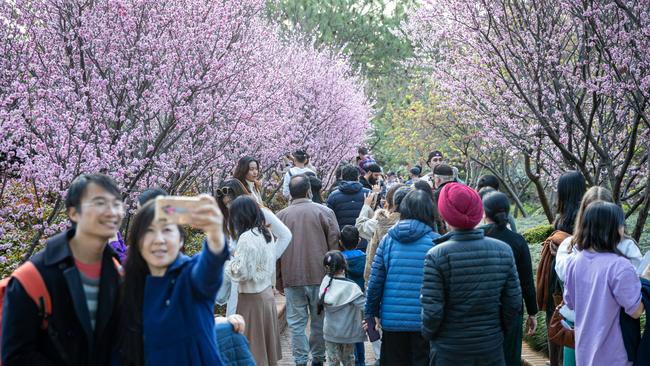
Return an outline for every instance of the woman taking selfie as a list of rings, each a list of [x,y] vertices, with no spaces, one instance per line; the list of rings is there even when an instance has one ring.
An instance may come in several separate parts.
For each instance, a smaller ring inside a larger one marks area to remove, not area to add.
[[[250,156],[243,156],[238,162],[234,172],[233,177],[240,181],[244,187],[247,193],[251,195],[256,199],[258,203],[262,204],[261,186],[260,175],[261,177],[260,168],[260,164],[258,160]]]
[[[191,211],[190,226],[203,231],[207,236],[201,253],[191,258],[179,253],[186,237],[180,225],[154,221],[155,202],[150,202],[143,206],[134,217],[129,236],[129,253],[125,268],[120,325],[120,337],[118,343],[118,362],[124,365],[195,364],[223,365],[217,350],[213,309],[214,299],[222,281],[223,265],[229,255],[228,249],[224,247],[223,218],[215,200],[208,195],[201,195],[201,205]]]
[[[227,266],[226,271],[233,281],[238,282],[238,290],[237,313],[242,315],[248,324],[244,333],[250,342],[252,354],[258,366],[275,365],[282,355],[279,339],[280,335],[277,319],[277,310],[272,286],[275,275],[275,267],[276,263],[288,245],[280,246],[274,239],[266,224],[263,214],[255,200],[249,196],[240,196],[232,202],[230,207],[232,224],[234,228],[234,237],[237,241],[237,248],[233,258]]]
[[[237,244],[236,233],[231,216],[231,204],[237,197],[249,195],[241,183],[236,179],[230,179],[221,183],[220,187],[215,193],[219,207],[224,217],[224,231],[228,237],[229,251],[235,255]],[[261,207],[262,214],[264,215],[265,222],[270,226],[270,230],[277,242],[278,246],[286,249],[292,238],[291,231],[277,217],[271,210],[265,207]],[[235,314],[237,306],[238,291],[236,282],[230,282],[230,288],[226,284],[224,287],[230,290],[219,290],[218,303],[222,304],[227,301],[227,315]],[[231,281],[227,277],[225,281]],[[227,299],[220,299],[223,297]]]

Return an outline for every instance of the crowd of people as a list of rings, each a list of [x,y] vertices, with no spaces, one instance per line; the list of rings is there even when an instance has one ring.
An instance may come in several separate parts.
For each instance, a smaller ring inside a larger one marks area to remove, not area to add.
[[[288,158],[281,189],[290,204],[276,213],[265,206],[260,161],[250,156],[240,159],[230,179],[223,180],[214,193],[198,195],[197,204],[189,210],[189,226],[204,233],[202,250],[191,258],[183,253],[188,234],[182,225],[157,219],[157,198],[169,195],[157,187],[141,193],[124,239],[120,227],[127,212],[120,188],[105,174],[83,174],[74,180],[66,195],[66,211],[71,228],[48,239],[46,246],[0,285],[3,296],[1,352],[2,365],[275,365],[283,357],[275,296],[284,294],[292,357],[296,365],[364,365],[367,341],[380,365],[521,365],[522,335],[536,333],[538,311],[546,311],[551,365],[644,365],[650,363],[650,332],[641,337],[638,320],[650,304],[650,269],[635,241],[625,235],[625,215],[605,187],[587,187],[580,172],[565,172],[557,184],[558,212],[553,234],[545,241],[535,275],[527,241],[516,231],[507,194],[499,192],[499,179],[483,175],[475,188],[464,184],[439,150],[428,154],[426,175],[415,165],[404,183],[392,172],[385,173],[366,148],[360,148],[356,159],[337,168],[335,183],[323,200],[322,184],[306,150],[297,150]],[[214,316],[215,304],[226,304],[226,316]]]

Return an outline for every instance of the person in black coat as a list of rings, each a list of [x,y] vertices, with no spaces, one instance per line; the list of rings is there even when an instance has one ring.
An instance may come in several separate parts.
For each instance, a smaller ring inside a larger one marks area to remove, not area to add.
[[[2,343],[1,348],[3,365],[108,365],[115,340],[118,310],[119,272],[120,266],[115,264],[118,255],[107,245],[110,238],[116,235],[124,214],[124,207],[119,189],[109,177],[98,174],[88,175],[84,174],[73,181],[67,193],[66,202],[67,214],[73,224],[72,228],[49,239],[44,249],[30,259],[42,276],[51,298],[52,310],[47,329],[41,329],[42,318],[36,305],[27,294],[20,282],[13,278],[9,283],[4,302],[2,325]]]
[[[483,207],[479,196],[474,190],[460,183],[449,183],[441,190],[438,205],[442,217],[448,224],[451,231],[444,236],[434,240],[435,246],[426,254],[424,266],[424,278],[421,292],[422,314],[422,335],[431,342],[433,355],[431,364],[440,366],[453,365],[501,365],[505,364],[503,352],[494,352],[502,348],[504,335],[521,309],[522,297],[517,271],[511,247],[501,241],[484,236],[483,230],[475,228],[483,217]]]
[[[363,206],[365,198],[371,191],[363,187],[359,180],[359,173],[357,167],[350,165],[345,165],[342,170],[342,181],[336,190],[330,194],[327,200],[327,206],[335,212],[340,231],[345,225],[350,225],[354,226]],[[367,240],[362,240],[358,248],[364,252],[367,245]]]
[[[533,277],[531,258],[527,241],[520,235],[508,229],[508,222],[510,203],[506,195],[500,192],[495,191],[489,193],[483,197],[483,204],[487,225],[482,227],[486,236],[500,240],[509,245],[513,253],[518,274],[523,298],[528,316],[526,323],[526,331],[528,335],[534,334],[537,324],[536,318],[537,308],[535,287]],[[511,326],[512,331],[504,337],[504,353],[507,366],[521,365],[522,330],[523,312],[519,312]]]

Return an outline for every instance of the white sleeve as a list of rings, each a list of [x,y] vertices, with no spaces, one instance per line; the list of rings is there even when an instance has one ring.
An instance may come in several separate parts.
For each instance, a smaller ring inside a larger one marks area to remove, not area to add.
[[[617,246],[617,248],[625,257],[629,259],[633,266],[634,266],[637,270],[643,259],[642,253],[637,245],[633,240],[628,238],[624,238]]]
[[[571,256],[575,255],[576,247],[570,254],[569,247],[572,239],[571,235],[563,241],[558,248],[556,255],[555,266],[555,270],[557,274],[559,279],[563,282],[565,282],[566,269],[568,260]]]
[[[283,187],[282,192],[284,197],[289,198],[290,196],[289,188],[289,184],[291,179],[291,177],[289,173],[291,169],[290,167],[289,170],[285,173],[283,181]]]
[[[367,240],[371,240],[373,235],[376,230],[378,225],[378,221],[372,217],[374,216],[374,212],[370,206],[364,204],[362,208],[358,218],[356,219],[355,226],[359,232],[359,236]]]
[[[280,258],[288,246],[292,238],[292,234],[289,228],[270,210],[266,208],[262,208],[263,213],[267,224],[271,225],[270,229],[272,233],[276,238],[276,242],[275,251],[276,259]]]

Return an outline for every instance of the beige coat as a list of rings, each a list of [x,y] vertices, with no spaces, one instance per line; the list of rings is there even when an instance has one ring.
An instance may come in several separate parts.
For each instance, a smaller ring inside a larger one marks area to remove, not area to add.
[[[295,286],[319,285],[326,273],[323,263],[323,258],[328,251],[338,249],[338,243],[340,234],[338,224],[334,212],[326,206],[312,202],[310,199],[305,198],[295,200],[286,208],[277,213],[277,217],[292,231],[292,240],[280,260],[280,267],[277,272],[279,277],[276,286],[280,289]]]
[[[378,210],[374,218],[377,222],[377,226],[367,247],[366,252],[366,262],[364,272],[364,281],[367,285],[370,274],[374,257],[380,242],[391,228],[400,220],[400,214],[396,212],[390,213],[385,210]]]

